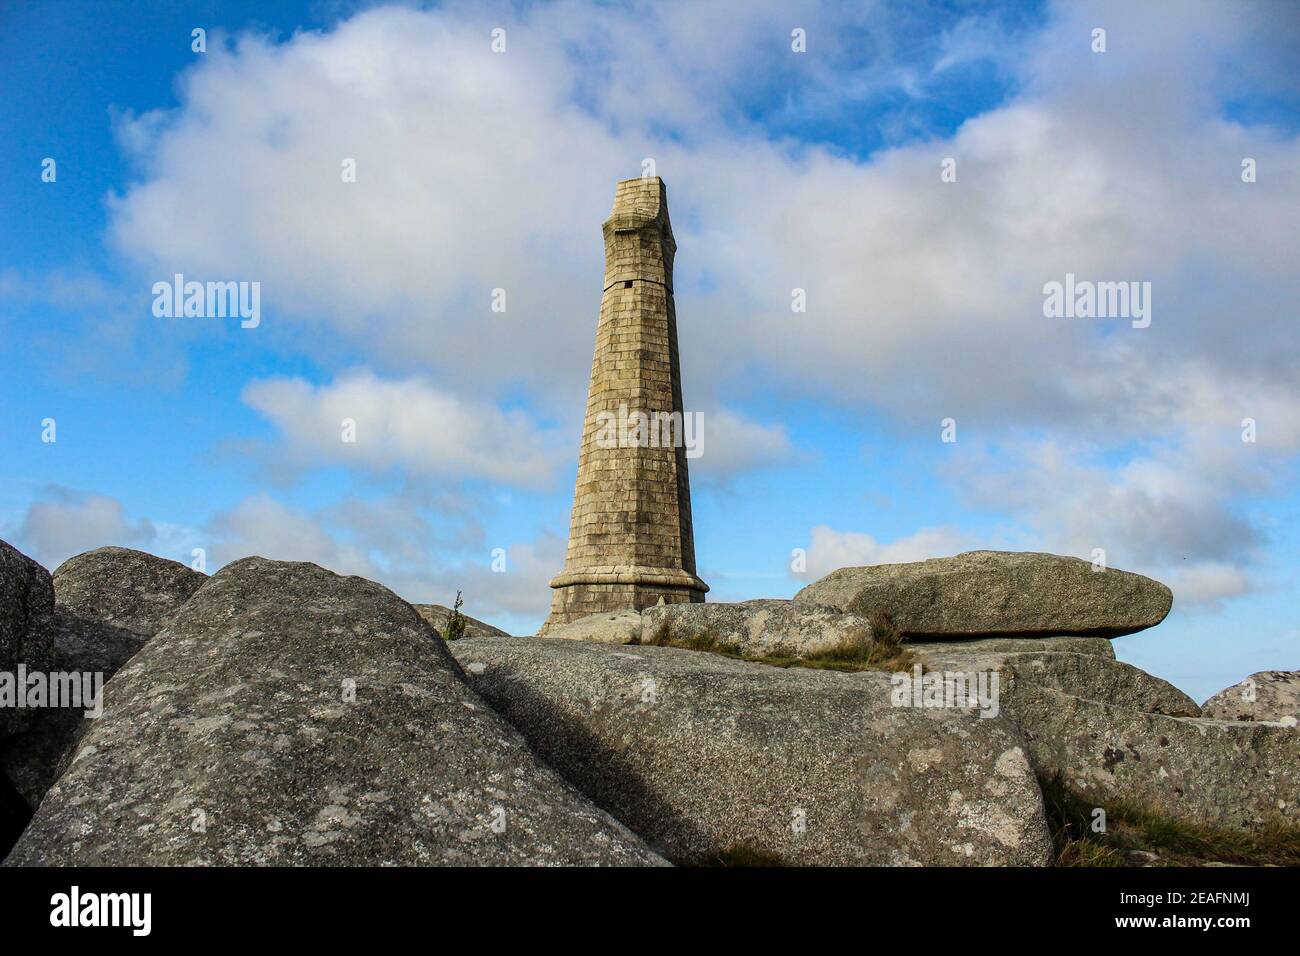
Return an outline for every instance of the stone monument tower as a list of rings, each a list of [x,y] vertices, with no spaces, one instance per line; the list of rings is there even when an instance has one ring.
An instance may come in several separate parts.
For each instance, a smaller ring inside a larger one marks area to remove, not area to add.
[[[565,567],[549,584],[554,589],[551,614],[542,631],[594,613],[653,605],[662,599],[669,603],[702,602],[708,587],[696,574],[686,448],[682,441],[683,410],[673,289],[674,242],[662,179],[651,177],[618,182],[612,214],[603,225],[606,266]],[[649,434],[636,424],[641,414],[650,422]],[[675,422],[676,441],[665,440]]]

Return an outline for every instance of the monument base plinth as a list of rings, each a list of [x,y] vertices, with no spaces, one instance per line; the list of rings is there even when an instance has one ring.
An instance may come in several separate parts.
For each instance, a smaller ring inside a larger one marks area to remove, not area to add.
[[[550,628],[572,622],[593,614],[629,609],[641,610],[659,603],[661,598],[667,603],[702,603],[709,588],[699,577],[678,569],[613,566],[565,571],[552,580],[550,585],[554,590],[551,613],[538,635],[543,636]]]

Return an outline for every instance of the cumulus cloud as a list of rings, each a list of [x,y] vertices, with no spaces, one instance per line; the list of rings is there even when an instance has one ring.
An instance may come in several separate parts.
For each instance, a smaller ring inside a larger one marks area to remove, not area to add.
[[[867,533],[837,530],[826,525],[818,525],[811,530],[806,562],[807,572],[799,577],[812,581],[839,568],[910,562],[952,555],[971,548],[970,539],[958,529],[950,527],[925,528],[890,542],[882,542]]]
[[[450,604],[456,591],[463,591],[468,607],[483,607],[499,615],[501,621],[510,620],[518,621],[531,632],[549,613],[552,593],[548,583],[564,565],[565,542],[557,536],[543,533],[534,541],[503,546],[504,556],[495,569],[487,557],[481,562],[464,562],[441,572],[431,584],[429,602]],[[507,623],[498,623],[500,627],[509,628]]]
[[[1163,573],[1161,579],[1170,586],[1180,607],[1190,606],[1199,610],[1216,611],[1221,610],[1224,601],[1247,594],[1256,589],[1252,583],[1246,570],[1240,567],[1220,562],[1198,562],[1187,568],[1172,567]]]
[[[1180,607],[1215,604],[1250,591],[1248,571],[1259,563],[1267,538],[1233,503],[1236,490],[1267,483],[1273,457],[1255,444],[1243,442],[1235,431],[1213,444],[1176,444],[1130,456],[1120,465],[1108,464],[1097,447],[1067,448],[1051,441],[983,448],[959,455],[950,469],[952,481],[969,504],[1015,513],[1023,524],[1028,547],[1091,558],[1095,549],[1103,549],[1109,565],[1150,574],[1173,586]]]
[[[511,484],[540,486],[549,480],[559,459],[559,436],[539,429],[528,415],[519,411],[502,411],[492,404],[465,399],[418,378],[384,381],[366,370],[344,375],[329,385],[315,386],[301,379],[271,379],[252,382],[243,391],[243,401],[274,423],[284,439],[278,448],[289,460],[304,465],[346,464],[377,472],[399,469],[409,476],[455,479],[485,479]]]
[[[1179,542],[1161,539],[1197,536],[1195,506],[1160,507],[1151,500],[1159,492],[1140,483],[1116,487],[1097,481],[1081,483],[1052,498],[1048,488],[1061,489],[1047,476],[1033,490],[1044,497],[1022,513],[1027,515],[1027,526],[1009,538],[1003,531],[992,537],[975,535],[952,526],[926,528],[886,543],[871,535],[819,525],[811,529],[806,573],[794,576],[808,583],[839,568],[920,561],[976,549],[1046,551],[1092,560],[1094,548],[1103,548],[1108,565],[1147,574],[1171,586],[1180,611],[1219,611],[1225,601],[1258,590],[1249,573],[1256,560],[1250,542],[1255,535],[1252,528],[1242,525],[1242,539],[1221,542],[1221,550],[1235,560],[1219,560],[1204,556],[1215,549],[1179,548]]]
[[[101,546],[141,547],[155,541],[159,529],[148,519],[130,519],[120,501],[112,497],[81,492],[59,486],[52,486],[46,489],[47,500],[32,502],[16,531],[15,538],[30,556],[49,569],[53,569],[69,557]]]
[[[1277,5],[1155,4],[1051,5],[1043,29],[1008,31],[1003,23],[970,17],[950,26],[912,63],[889,48],[889,7],[801,9],[810,51],[796,62],[788,49],[790,15],[775,4],[684,4],[661,16],[567,1],[521,9],[450,4],[436,10],[372,9],[323,34],[303,33],[279,44],[254,35],[210,53],[185,75],[177,111],[120,120],[120,140],[135,152],[142,178],[110,203],[111,240],[149,275],[262,280],[265,335],[392,376],[314,386],[301,382],[254,383],[246,394],[304,460],[407,466],[432,476],[445,466],[421,431],[433,416],[452,421],[454,469],[494,480],[545,473],[544,454],[508,462],[496,437],[537,438],[535,425],[480,404],[522,388],[547,418],[580,409],[600,291],[599,223],[608,213],[613,179],[639,174],[645,156],[668,181],[679,248],[676,287],[687,406],[736,408],[755,383],[818,402],[882,410],[904,429],[930,429],[943,416],[1003,447],[1011,470],[990,455],[957,479],[969,494],[1024,525],[1029,536],[1072,552],[1102,540],[1140,567],[1176,568],[1207,601],[1237,591],[1262,539],[1233,496],[1271,492],[1270,483],[1219,446],[1249,417],[1259,421],[1259,448],[1283,464],[1300,452],[1300,353],[1294,347],[1294,303],[1300,299],[1300,136],[1232,119],[1232,97],[1284,94],[1297,69],[1298,23]],[[906,135],[867,156],[768,133],[837,116],[887,89],[916,104],[943,98],[970,63],[987,63],[1008,76],[1006,100],[944,135]],[[1086,279],[1152,282],[1152,325],[1138,330],[1123,320],[1045,318],[1041,288],[1070,274]],[[701,475],[789,457],[780,424],[756,425],[736,410],[731,440]],[[357,404],[385,440],[340,448],[335,420]],[[745,86],[795,91],[756,124]],[[492,54],[487,35],[499,21],[508,25],[508,53]],[[1108,52],[1090,52],[1091,28],[1107,25]],[[1258,183],[1242,183],[1239,165],[1249,155],[1261,171]],[[506,312],[490,311],[493,290],[506,290]],[[956,160],[957,181],[940,180],[941,162]],[[355,184],[339,176],[345,158],[357,161]],[[792,290],[804,290],[807,311],[791,311]],[[871,65],[845,71],[845,51]]]
[[[1102,61],[1086,47],[1094,12],[1058,7],[1049,29],[1023,42],[1025,96],[967,122],[952,138],[903,145],[859,161],[815,145],[797,149],[724,121],[736,75],[782,19],[767,5],[738,19],[688,6],[650,28],[640,14],[568,3],[519,13],[507,54],[493,55],[485,38],[495,15],[456,4],[432,13],[380,8],[354,17],[329,34],[302,34],[281,45],[245,36],[231,52],[214,51],[185,77],[180,111],[140,122],[133,139],[148,157],[146,177],[112,203],[112,235],[120,247],[158,272],[263,279],[267,321],[286,331],[304,324],[344,338],[391,365],[430,364],[459,384],[497,388],[520,379],[570,400],[582,381],[599,292],[599,225],[611,196],[591,185],[638,173],[647,154],[668,179],[679,226],[679,300],[689,393],[705,398],[755,365],[828,401],[870,401],[927,421],[944,408],[1001,420],[1075,420],[1096,406],[1088,381],[1096,362],[1148,359],[1137,397],[1193,356],[1231,373],[1294,382],[1295,361],[1264,350],[1237,348],[1207,355],[1203,338],[1224,338],[1223,310],[1249,313],[1255,337],[1280,334],[1300,282],[1289,267],[1297,244],[1289,213],[1300,196],[1297,139],[1236,126],[1212,112],[1190,114],[1183,99],[1207,108],[1212,73],[1180,65],[1187,59],[1212,65],[1258,33],[1268,8],[1226,22],[1212,7],[1180,6],[1176,30],[1157,14],[1116,6],[1105,15],[1116,41]],[[1044,319],[1041,286],[1066,274],[1154,282],[1157,308],[1152,329],[1112,336],[1102,321]],[[966,32],[954,32],[935,65],[982,56]],[[1251,190],[1236,178],[1244,147],[1271,173]],[[792,316],[789,297],[794,287],[807,290],[808,312]],[[1212,261],[1221,274],[1209,286],[1188,265]],[[941,183],[938,168],[947,156],[957,160],[958,182]],[[344,158],[358,161],[357,183],[340,181]],[[496,287],[508,293],[506,313],[488,308]],[[1201,52],[1198,26],[1217,40]],[[656,76],[654,98],[635,81]],[[1121,120],[1109,101],[1124,97]]]
[[[232,509],[218,513],[209,524],[213,537],[210,549],[213,570],[240,557],[254,555],[276,560],[313,562],[341,574],[354,574],[372,578],[376,576],[376,565],[367,551],[349,542],[336,540],[314,516],[286,505],[265,494],[259,494],[241,501]]]
[[[200,548],[209,574],[232,561],[251,555],[286,561],[310,561],[342,575],[358,575],[384,584],[410,602],[450,604],[459,590],[466,597],[466,612],[520,632],[534,629],[550,608],[549,580],[564,563],[564,541],[543,531],[532,540],[490,542],[475,522],[457,511],[465,504],[407,491],[373,503],[350,497],[324,508],[301,508],[262,492],[243,499],[230,508],[219,510],[201,527],[180,527],[146,517],[132,518],[119,499],[52,486],[42,499],[30,504],[23,519],[9,535],[21,549],[50,569],[76,554],[106,545],[130,547],[189,564]]]
[[[785,464],[793,461],[797,454],[784,425],[758,422],[744,414],[724,406],[719,407],[701,412],[702,432],[699,457],[691,461],[689,467],[692,478],[700,476],[709,481],[725,483],[741,474]]]
[[[326,509],[308,510],[291,506],[260,493],[215,516],[208,527],[214,568],[250,554],[274,559],[311,561],[341,574],[353,574],[381,582],[411,602],[451,605],[458,590],[465,596],[466,612],[510,629],[533,628],[550,609],[549,581],[564,563],[564,544],[557,537],[542,532],[534,540],[495,543],[477,536],[454,549],[446,548],[432,522],[421,515],[416,501],[403,496],[375,506],[352,500]]]

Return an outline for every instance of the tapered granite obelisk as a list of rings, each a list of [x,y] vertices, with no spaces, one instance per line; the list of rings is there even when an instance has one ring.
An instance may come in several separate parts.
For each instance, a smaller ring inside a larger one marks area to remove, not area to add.
[[[610,423],[642,412],[648,417],[676,414],[679,435],[683,409],[673,290],[674,242],[662,179],[651,177],[618,182],[612,216],[603,225],[606,267],[565,567],[552,581],[553,607],[543,631],[594,613],[653,605],[662,598],[669,603],[702,602],[708,587],[696,574],[686,449],[682,443],[610,441]]]

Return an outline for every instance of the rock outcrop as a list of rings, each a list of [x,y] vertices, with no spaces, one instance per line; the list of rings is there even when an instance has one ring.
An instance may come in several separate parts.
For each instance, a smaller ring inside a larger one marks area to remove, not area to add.
[[[911,563],[840,569],[797,592],[795,602],[830,605],[845,611],[868,615],[877,607],[886,610],[900,629],[910,637],[926,636],[939,638],[1041,636],[1060,634],[1114,637],[1157,625],[1169,612],[1173,596],[1167,587],[1146,577],[1116,569],[1096,570],[1091,563],[1075,558],[1042,553],[976,551],[950,557]]]
[[[939,660],[956,655],[962,656],[992,654],[1039,653],[1046,651],[1100,656],[1111,660],[1115,659],[1113,644],[1109,639],[1100,637],[1084,637],[1065,635],[1054,635],[1046,638],[971,638],[954,641],[921,640],[908,642],[908,648],[919,656]]]
[[[773,599],[759,599],[736,603],[663,603],[638,611],[633,609],[590,615],[565,625],[554,626],[544,634],[546,638],[608,644],[726,648],[739,654],[756,657],[771,656],[802,658],[842,645],[846,641],[871,637],[871,626],[866,618],[830,607]]]
[[[32,723],[37,712],[16,706],[18,674],[20,665],[30,672],[48,670],[52,643],[54,596],[51,576],[42,566],[5,542],[0,541],[0,680],[7,678],[7,694],[14,696],[14,701],[0,702],[0,739],[24,730]]]
[[[445,606],[434,604],[413,604],[412,606],[429,625],[435,631],[441,636],[445,637],[447,624],[454,610]],[[508,632],[461,613],[460,617],[465,626],[464,637],[509,637]]]
[[[1263,671],[1251,675],[1241,682],[1218,693],[1206,701],[1202,707],[1203,716],[1222,720],[1279,722],[1295,727],[1300,719],[1300,671]]]
[[[890,675],[779,668],[675,648],[623,647],[540,638],[465,640],[449,645],[479,692],[523,731],[537,753],[665,856],[677,863],[710,863],[742,856],[792,864],[1038,865],[1049,861],[1052,849],[1039,791],[1016,727],[1002,718],[983,718],[970,711],[892,705]]]
[[[1009,678],[1125,709],[1172,716],[1197,717],[1202,713],[1194,700],[1170,683],[1130,665],[1099,654],[1059,652],[1041,649],[1029,652],[1004,653],[985,650],[978,653],[965,652],[957,642],[943,645],[947,650],[938,653],[925,644],[908,645],[914,656],[927,670],[974,672],[997,670]],[[1038,642],[1041,648],[1055,646],[1050,642]],[[1003,684],[1004,689],[1016,686],[1009,682]]]
[[[1016,654],[1003,660],[1002,669],[1023,681],[1076,696],[1139,712],[1178,717],[1199,717],[1200,709],[1193,699],[1169,682],[1124,662],[1091,655],[1063,653]]]
[[[546,638],[517,638],[469,617],[462,641],[440,640],[450,609],[407,604],[378,584],[304,564],[244,559],[207,578],[179,564],[127,549],[104,548],[70,559],[53,574],[0,541],[0,667],[113,674],[100,720],[82,720],[82,709],[0,710],[0,852],[41,803],[5,865],[379,865],[646,865],[757,862],[805,865],[1041,865],[1053,858],[1038,780],[1051,777],[1098,807],[1125,805],[1191,823],[1255,829],[1277,821],[1300,825],[1300,671],[1260,672],[1199,706],[1173,685],[1116,659],[1108,637],[1153,625],[1169,610],[1169,590],[1147,578],[1052,555],[976,553],[914,564],[838,570],[790,600],[673,604],[601,614],[555,627]],[[725,650],[768,659],[809,657],[869,634],[874,610],[885,609],[905,634],[917,668],[907,675],[777,667],[694,650]],[[897,692],[900,681],[924,677],[976,682],[992,696],[973,709]]]
[[[103,547],[68,559],[53,572],[54,610],[50,669],[59,673],[100,674],[105,682],[143,646],[169,618],[208,578],[182,564],[147,553],[119,547]],[[85,725],[84,707],[40,710],[28,731],[0,745],[0,766],[34,810],[62,770],[78,734]]]
[[[1033,766],[1044,777],[1059,775],[1068,788],[1103,807],[1115,800],[1187,822],[1251,828],[1278,819],[1300,824],[1300,731],[1275,724],[1233,722],[1167,716],[1106,704],[1022,680],[1003,692],[1003,708],[1023,730]]]
[[[155,634],[162,625],[208,579],[205,575],[181,563],[136,550],[118,547],[102,547],[70,558],[55,570],[53,577],[57,606],[64,613],[147,638]]]
[[[800,658],[826,651],[871,634],[871,626],[866,617],[841,611],[830,606],[779,600],[756,600],[738,603],[715,603],[665,604],[646,608],[641,614],[641,644],[689,644],[707,640],[732,647],[746,656],[778,656]]]
[[[414,609],[377,583],[337,576],[314,565],[251,558],[232,563],[213,576],[117,674],[105,690],[105,714],[83,735],[69,768],[52,788],[5,865],[365,864],[660,864],[638,839],[536,759],[516,732],[469,689],[446,648]]]
[[[547,633],[548,638],[555,639],[619,645],[639,643],[642,630],[642,614],[634,609],[627,609],[622,611],[603,612],[586,616],[566,624],[552,626]]]

